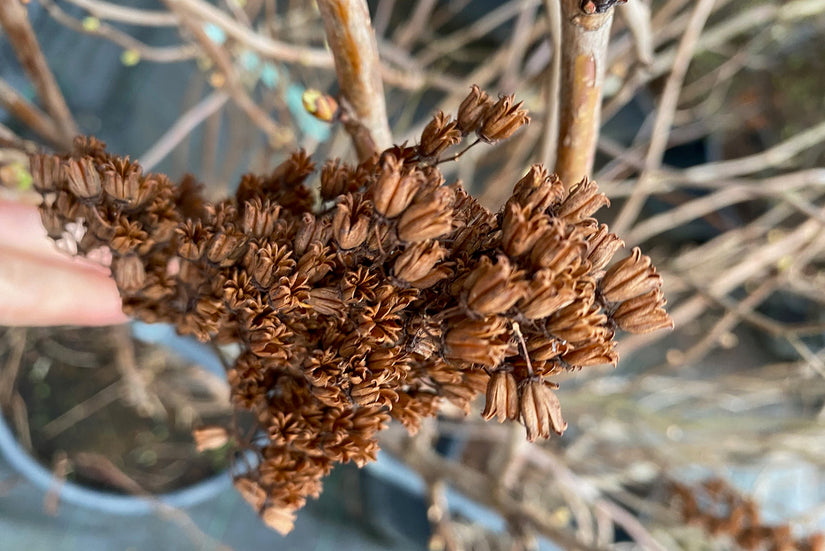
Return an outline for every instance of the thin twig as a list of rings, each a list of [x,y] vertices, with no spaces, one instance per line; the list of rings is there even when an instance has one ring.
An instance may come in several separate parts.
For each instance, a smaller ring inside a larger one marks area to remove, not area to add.
[[[636,55],[640,63],[644,65],[648,65],[652,63],[654,56],[653,32],[651,26],[651,18],[650,7],[643,1],[635,0],[619,6],[618,7],[618,12],[631,32],[635,46]]]
[[[126,23],[133,25],[156,27],[176,26],[180,23],[177,15],[166,11],[157,11],[137,9],[100,0],[65,0],[84,9],[91,15],[101,19]]]
[[[167,131],[145,152],[139,158],[142,165],[146,170],[150,170],[166,157],[172,150],[202,122],[211,115],[220,110],[229,98],[227,94],[221,91],[214,91],[190,109],[183,113]]]
[[[39,146],[33,142],[22,138],[9,128],[1,123],[0,124],[0,148],[9,148],[23,152],[26,154],[33,154],[39,150]]]
[[[182,17],[183,26],[193,35],[206,55],[213,61],[224,77],[226,90],[236,104],[246,113],[250,120],[264,132],[273,147],[279,147],[292,141],[292,135],[286,129],[275,123],[268,113],[261,108],[252,98],[240,80],[234,66],[232,58],[226,50],[211,40],[198,22],[191,17]],[[189,0],[163,0],[169,8],[179,13],[186,8],[183,7]]]
[[[561,11],[559,2],[555,0],[543,0],[548,19],[548,34],[552,43],[552,57],[545,70],[545,86],[544,90],[545,104],[545,111],[538,160],[547,167],[554,167],[558,147],[559,125],[559,104],[561,69],[562,34],[561,27]]]
[[[45,110],[51,116],[60,132],[62,140],[70,141],[78,133],[76,124],[52,73],[47,64],[36,37],[28,19],[26,8],[20,3],[16,1],[5,1],[0,3],[0,22],[24,70],[32,82]]]
[[[697,1],[679,45],[670,74],[668,78],[659,104],[648,150],[645,160],[645,168],[632,192],[613,225],[613,230],[622,236],[637,218],[648,196],[652,172],[660,167],[663,159],[684,79],[702,31],[716,0],[700,0]]]
[[[74,425],[115,401],[120,396],[122,381],[119,380],[112,383],[99,391],[92,396],[75,405],[67,411],[50,421],[40,429],[44,438],[51,439],[55,437]]]
[[[56,125],[51,117],[32,104],[14,89],[4,80],[0,77],[0,105],[9,113],[41,137],[54,145],[67,150],[71,145],[71,139],[64,135]]]
[[[69,15],[51,0],[38,0],[51,17],[63,25],[77,32],[106,39],[127,50],[131,50],[138,53],[141,59],[162,63],[168,63],[189,60],[195,58],[198,54],[198,49],[190,45],[162,47],[151,46],[140,41],[128,34],[102,22],[96,27],[85,26],[83,22]]]

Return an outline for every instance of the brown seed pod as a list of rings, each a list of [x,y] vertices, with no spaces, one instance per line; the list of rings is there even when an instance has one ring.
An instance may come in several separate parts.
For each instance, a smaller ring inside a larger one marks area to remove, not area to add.
[[[493,103],[487,93],[480,90],[477,85],[473,85],[469,94],[465,98],[459,106],[457,119],[458,127],[464,135],[466,135],[479,129]]]
[[[498,101],[489,108],[486,112],[482,125],[477,131],[478,136],[483,140],[490,143],[508,138],[522,126],[528,124],[530,120],[526,110],[521,108],[523,102],[514,105],[514,97],[511,95],[500,97]]]
[[[440,237],[452,231],[452,207],[454,196],[453,191],[447,187],[440,187],[427,197],[409,206],[402,215],[398,223],[398,237],[404,242],[419,242]]]
[[[450,115],[445,115],[443,111],[439,111],[432,120],[424,128],[418,148],[422,157],[437,157],[447,149],[461,141],[461,132],[457,127],[457,121],[452,121]]]
[[[661,287],[662,282],[661,277],[653,266],[649,257],[641,254],[641,250],[636,246],[629,256],[613,265],[607,272],[600,283],[601,292],[608,301],[615,302],[621,302],[645,293],[652,289]]]
[[[491,376],[488,382],[486,390],[486,398],[485,407],[481,415],[486,421],[496,417],[499,423],[508,420],[514,420],[518,418],[519,414],[519,400],[516,380],[512,373],[506,370],[497,370]]]
[[[409,283],[421,280],[430,276],[434,269],[436,264],[445,258],[448,253],[437,241],[428,240],[409,246],[399,255],[394,264],[394,272],[396,277]]]
[[[560,403],[556,395],[548,384],[535,378],[524,381],[519,387],[519,395],[520,417],[527,431],[527,439],[531,442],[535,441],[538,437],[549,438],[552,431],[560,436],[567,429],[567,424],[562,417]]]
[[[467,306],[476,313],[486,315],[503,313],[525,296],[529,283],[522,278],[523,272],[515,270],[506,256],[500,255],[495,265],[487,256],[481,258],[477,266],[469,275],[464,284]]]

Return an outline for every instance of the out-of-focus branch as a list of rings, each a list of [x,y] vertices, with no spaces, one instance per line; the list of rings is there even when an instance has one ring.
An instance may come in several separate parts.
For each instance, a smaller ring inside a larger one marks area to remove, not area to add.
[[[568,187],[591,174],[599,131],[603,81],[607,63],[607,48],[613,13],[613,7],[602,13],[584,13],[581,0],[561,0],[562,28],[560,116],[560,124],[556,171]]]
[[[33,142],[23,139],[5,125],[0,124],[0,162],[5,161],[4,157],[9,154],[8,150],[2,152],[2,148],[9,148],[18,152],[24,152],[27,154],[35,153],[38,149],[38,145]],[[20,161],[25,163],[25,156]]]
[[[0,78],[0,104],[5,110],[40,136],[58,147],[67,148],[71,145],[71,140],[68,136],[64,136],[60,130],[49,116],[23,97],[4,80]]]
[[[180,23],[178,16],[172,13],[164,11],[155,11],[132,8],[100,0],[67,0],[68,2],[84,9],[93,16],[103,19],[127,23],[131,25],[140,25],[153,27],[166,26],[176,26]]]
[[[328,43],[333,54],[341,93],[350,109],[345,126],[352,137],[360,160],[368,158],[376,151],[390,146],[392,141],[388,123],[376,39],[371,25],[369,12],[365,0],[319,0],[318,4],[323,20]]]
[[[678,48],[672,70],[667,80],[657,112],[651,136],[650,146],[645,159],[644,170],[628,200],[623,207],[614,225],[614,230],[620,234],[627,231],[639,214],[649,193],[648,189],[652,179],[651,172],[658,169],[661,165],[674,119],[683,82],[703,28],[713,8],[715,0],[699,0],[696,4]]]
[[[51,116],[59,130],[61,139],[69,142],[78,133],[76,124],[52,73],[47,64],[33,30],[29,22],[26,8],[16,0],[0,2],[0,23],[24,70],[31,80],[46,112]]]
[[[39,0],[39,2],[52,18],[63,25],[77,32],[106,39],[127,50],[133,50],[139,54],[141,59],[157,62],[165,63],[183,61],[195,58],[198,54],[198,49],[190,45],[176,46],[165,46],[157,47],[146,44],[126,33],[105,23],[101,23],[96,27],[85,26],[83,22],[71,16],[64,11],[54,2],[50,0]]]
[[[556,152],[558,148],[559,124],[559,94],[560,90],[562,41],[561,28],[561,14],[559,2],[555,0],[543,0],[549,23],[548,34],[552,43],[552,58],[546,69],[546,86],[545,90],[546,98],[546,111],[543,123],[542,136],[538,158],[540,162],[549,167],[554,165]]]
[[[619,14],[622,18],[633,36],[637,58],[640,63],[647,65],[652,63],[654,55],[653,33],[651,27],[651,17],[650,8],[645,2],[638,0],[634,0],[618,7]]]
[[[161,161],[188,135],[204,120],[221,109],[229,98],[226,93],[219,91],[214,91],[180,116],[176,122],[140,157],[141,163],[145,170],[150,170]]]
[[[204,52],[215,64],[225,78],[225,87],[226,91],[237,105],[246,113],[250,120],[264,132],[273,147],[280,147],[291,141],[292,135],[288,130],[278,125],[265,110],[260,107],[252,98],[241,82],[235,69],[232,58],[227,51],[211,40],[195,17],[181,17],[182,24],[194,37]],[[170,9],[182,15],[186,15],[181,0],[162,0]]]
[[[384,434],[381,445],[384,450],[402,459],[406,465],[415,471],[426,480],[444,478],[457,491],[474,500],[497,511],[507,518],[518,518],[534,528],[539,533],[566,549],[574,551],[600,551],[605,548],[584,544],[576,539],[572,534],[556,526],[550,514],[540,508],[524,504],[507,494],[496,491],[495,482],[489,477],[475,469],[448,460],[421,446],[404,446],[403,441],[394,435]]]

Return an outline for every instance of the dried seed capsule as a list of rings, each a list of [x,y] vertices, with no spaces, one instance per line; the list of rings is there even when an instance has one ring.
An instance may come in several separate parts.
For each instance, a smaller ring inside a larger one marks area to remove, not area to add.
[[[205,426],[193,430],[192,435],[196,446],[196,450],[200,453],[210,450],[214,450],[223,446],[229,441],[229,435],[227,431],[224,427],[216,426]]]
[[[527,349],[530,356],[534,362],[544,362],[552,360],[564,354],[573,348],[565,341],[552,337],[536,336],[534,335],[527,339]]]
[[[566,271],[575,272],[583,263],[587,262],[585,257],[587,249],[585,241],[572,239],[561,234],[563,225],[554,219],[554,222],[535,243],[531,251],[530,259],[536,267],[550,269],[555,275]]]
[[[121,215],[114,227],[114,235],[111,240],[111,248],[120,254],[124,254],[136,251],[139,247],[145,243],[148,238],[148,234],[137,221],[131,221],[126,217]]]
[[[266,525],[282,535],[285,535],[292,531],[296,517],[295,510],[290,508],[278,507],[273,505],[265,508],[261,514],[261,517]]]
[[[109,162],[103,172],[103,188],[109,196],[118,201],[127,203],[134,206],[141,204],[146,201],[157,184],[157,180],[149,178],[145,181],[143,180],[141,166],[126,159]]]
[[[652,265],[649,257],[641,254],[641,250],[636,246],[629,256],[615,264],[609,269],[600,283],[601,292],[608,301],[615,302],[621,302],[645,293],[654,288],[660,287],[662,283],[661,277]]]
[[[611,316],[620,328],[631,333],[647,333],[666,328],[673,328],[674,324],[672,320],[664,309],[666,302],[661,289],[656,288],[645,294],[623,301]]]
[[[508,419],[513,420],[517,419],[519,415],[519,405],[517,384],[512,372],[504,370],[498,370],[491,375],[487,385],[485,407],[481,415],[486,421],[496,417],[499,423]]]
[[[608,340],[605,342],[594,342],[574,349],[564,354],[562,357],[567,363],[574,367],[587,367],[610,364],[615,366],[618,360],[618,356],[613,349],[614,344],[612,340]]]
[[[528,283],[521,278],[523,272],[516,271],[505,256],[500,255],[495,266],[488,257],[482,257],[477,267],[471,272],[464,285],[466,292],[466,302],[468,307],[475,312],[484,315],[503,313],[511,307],[524,296],[527,291]]]
[[[527,439],[531,442],[535,441],[538,437],[549,438],[552,431],[560,435],[566,430],[567,424],[562,417],[560,403],[557,397],[548,384],[536,378],[523,382],[519,389],[521,420],[527,431]]]
[[[63,216],[61,210],[56,203],[50,206],[44,201],[39,207],[41,222],[46,230],[49,237],[56,240],[62,237],[64,230],[64,226],[66,221]]]
[[[514,105],[514,95],[509,95],[498,98],[500,99],[488,109],[481,127],[477,132],[479,137],[485,141],[490,143],[500,140],[506,139],[522,126],[529,123],[530,119],[525,109],[521,109],[523,102]]]
[[[209,261],[223,267],[231,266],[235,261],[244,254],[246,246],[246,240],[242,233],[235,230],[229,230],[214,235],[206,249],[206,256]]]
[[[58,190],[62,186],[65,176],[63,173],[61,158],[55,155],[35,154],[30,157],[30,170],[32,177],[32,184],[35,190],[43,194]]]
[[[101,188],[101,178],[95,166],[94,161],[88,158],[83,158],[79,159],[71,159],[63,164],[63,171],[66,177],[69,191],[78,197],[83,199],[87,199],[96,197],[100,194]]]
[[[419,147],[419,151],[422,157],[436,157],[453,145],[458,144],[461,140],[461,133],[457,126],[457,121],[451,121],[451,116],[447,115],[442,111],[439,111],[423,130]]]
[[[353,249],[359,246],[366,240],[370,224],[371,212],[371,204],[354,198],[353,194],[348,194],[338,203],[332,224],[334,234],[336,241],[342,249]]]
[[[321,315],[339,318],[343,318],[345,311],[345,305],[340,296],[340,292],[335,288],[316,288],[309,291],[309,295],[307,302],[313,309],[316,312]]]
[[[178,255],[186,260],[195,261],[199,260],[203,255],[212,236],[211,230],[204,228],[203,224],[199,221],[194,221],[190,219],[175,230],[179,237],[178,244]]]
[[[254,237],[269,237],[273,232],[275,227],[275,223],[279,218],[281,207],[275,203],[255,197],[246,202],[242,203],[243,211],[241,223],[241,228],[244,234]]]
[[[551,271],[543,270],[536,273],[530,282],[526,292],[526,296],[519,301],[518,306],[520,312],[528,319],[538,319],[547,317],[574,301],[576,297],[576,293],[572,279],[561,277],[555,277]]]
[[[266,500],[266,491],[257,483],[246,477],[238,477],[233,480],[233,484],[243,499],[252,506],[252,507],[256,512],[260,510]]]
[[[603,193],[599,193],[598,188],[595,182],[589,180],[585,177],[582,181],[572,187],[567,198],[562,203],[557,210],[557,215],[568,222],[573,223],[583,220],[591,216],[602,207],[606,206],[610,207],[610,201]]]
[[[505,208],[502,226],[501,248],[512,257],[517,257],[531,249],[542,236],[550,224],[550,219],[545,214],[532,212],[530,207],[523,207],[515,202],[508,202]]]
[[[415,170],[402,172],[402,163],[388,153],[382,160],[382,169],[377,179],[370,187],[370,194],[377,212],[388,218],[393,218],[401,214],[409,206],[416,194],[425,183],[425,176],[421,171]]]
[[[321,172],[321,183],[320,192],[322,199],[327,201],[332,200],[345,193],[353,191],[357,182],[354,178],[354,172],[350,166],[342,162],[338,159],[333,160],[328,160],[324,165]]]
[[[489,367],[496,367],[502,362],[508,353],[509,347],[505,339],[507,332],[504,318],[496,316],[479,320],[467,319],[458,322],[451,326],[445,336],[445,358],[452,361],[462,361],[479,364]]]
[[[477,85],[472,85],[471,91],[465,98],[460,105],[457,118],[458,126],[461,131],[465,135],[477,130],[481,125],[490,107],[494,104],[486,92],[480,90]]]
[[[537,212],[542,212],[560,202],[565,192],[563,185],[556,174],[550,175],[544,165],[534,164],[530,168],[526,175],[517,182],[514,188],[512,200],[524,207]]]
[[[606,325],[607,317],[601,310],[599,306],[583,301],[576,301],[559,310],[548,319],[545,325],[548,333],[560,339],[573,343],[579,343],[607,338],[610,332]]]
[[[591,236],[588,241],[588,253],[587,258],[591,264],[591,273],[595,273],[604,269],[610,262],[615,253],[624,246],[624,243],[616,234],[609,232],[608,227],[602,224],[596,233]]]
[[[452,231],[452,215],[453,191],[446,187],[440,187],[425,199],[410,206],[405,210],[398,223],[398,236],[402,241],[411,242],[418,242],[440,237]]]
[[[120,290],[127,293],[134,293],[141,289],[144,285],[146,278],[145,269],[142,261],[137,255],[129,254],[125,256],[115,258],[112,263],[112,270],[115,281]]]
[[[447,256],[447,251],[437,241],[425,241],[408,247],[396,260],[394,264],[394,274],[400,279],[410,283],[424,278],[431,274],[436,264]]]

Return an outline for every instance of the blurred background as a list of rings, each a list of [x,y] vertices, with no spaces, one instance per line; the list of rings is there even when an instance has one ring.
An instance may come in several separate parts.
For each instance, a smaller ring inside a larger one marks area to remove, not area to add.
[[[0,549],[419,549],[820,549],[816,533],[825,530],[825,233],[825,4],[820,0],[633,0],[615,7],[603,93],[602,128],[593,176],[613,204],[598,215],[631,246],[642,246],[662,273],[675,331],[623,338],[618,368],[594,368],[564,376],[558,393],[570,428],[563,437],[527,445],[522,427],[484,423],[477,410],[468,415],[446,408],[412,440],[395,426],[386,433],[380,460],[363,471],[339,467],[326,482],[324,494],[299,514],[296,530],[285,538],[267,529],[230,486],[221,453],[199,454],[191,441],[190,428],[230,414],[225,383],[203,367],[210,355],[162,330],[138,326],[104,328],[0,329],[0,398],[11,441],[42,464],[49,476],[39,478],[0,453]],[[244,172],[265,172],[301,146],[317,161],[334,157],[355,160],[350,138],[339,124],[322,123],[305,111],[301,95],[310,88],[335,96],[337,84],[316,3],[290,0],[29,0],[26,8],[40,47],[81,133],[95,135],[113,150],[175,179],[192,172],[215,198],[230,192]],[[531,112],[532,124],[496,148],[474,148],[455,163],[440,165],[449,181],[459,179],[491,210],[498,210],[530,163],[554,161],[556,0],[370,0],[393,142],[414,141],[437,109],[453,114],[473,83],[493,93],[515,93]],[[0,182],[8,194],[30,186],[24,152],[36,147],[65,148],[65,139],[36,117],[37,92],[6,36],[0,33]],[[84,502],[59,497],[62,480],[100,492],[165,494],[197,489],[180,503],[126,516]],[[650,150],[661,147],[664,157],[651,161]]]

